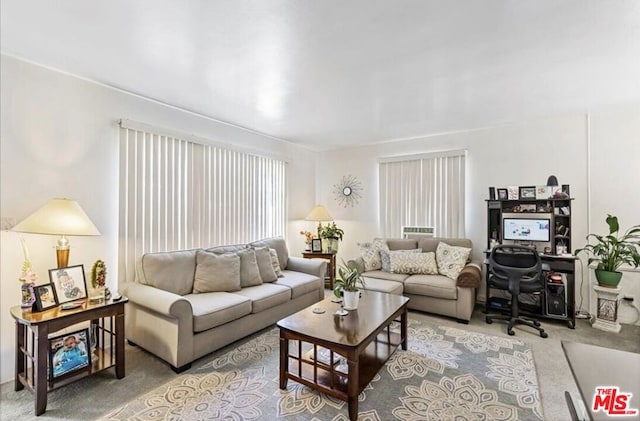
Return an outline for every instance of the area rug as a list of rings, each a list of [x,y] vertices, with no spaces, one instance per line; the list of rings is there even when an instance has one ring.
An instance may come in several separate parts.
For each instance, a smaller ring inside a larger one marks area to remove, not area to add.
[[[409,350],[396,352],[359,397],[359,420],[537,420],[543,418],[536,372],[531,347],[516,339],[491,336],[452,327],[437,327],[410,319],[409,326]],[[348,420],[347,404],[289,380],[287,390],[280,390],[278,381],[279,349],[278,330],[274,328],[200,367],[182,375],[105,416],[103,420],[261,420],[277,419],[290,420],[337,421]]]

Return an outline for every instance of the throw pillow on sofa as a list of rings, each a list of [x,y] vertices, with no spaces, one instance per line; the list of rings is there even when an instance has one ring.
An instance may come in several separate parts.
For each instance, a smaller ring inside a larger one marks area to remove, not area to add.
[[[240,273],[240,257],[235,254],[217,254],[200,250],[196,253],[196,268],[193,287],[193,293],[216,292],[232,292],[241,290]]]
[[[381,250],[380,253],[382,264],[382,271],[387,272],[391,272],[391,268],[390,253],[421,253],[423,249],[417,248],[419,249],[399,250],[390,251],[388,250]]]
[[[465,266],[471,252],[470,248],[451,246],[443,242],[440,242],[437,247],[436,252],[436,259],[439,273],[448,277],[451,279],[456,280],[459,274]]]
[[[262,279],[260,276],[255,250],[251,249],[246,249],[235,252],[240,258],[240,279],[242,288],[259,285],[262,284]]]
[[[359,248],[361,256],[364,262],[364,267],[365,271],[380,270],[382,267],[381,255],[381,251],[388,250],[388,247],[385,239],[375,238],[372,243],[358,243]]]
[[[271,255],[267,247],[254,247],[258,267],[260,275],[262,282],[275,282],[278,278],[271,261]]]
[[[269,248],[272,266],[278,278],[279,277],[284,277],[284,275],[282,272],[279,262],[278,255],[276,250],[272,248]]]
[[[409,274],[438,274],[438,269],[434,252],[423,253],[390,252],[390,272],[394,273]]]

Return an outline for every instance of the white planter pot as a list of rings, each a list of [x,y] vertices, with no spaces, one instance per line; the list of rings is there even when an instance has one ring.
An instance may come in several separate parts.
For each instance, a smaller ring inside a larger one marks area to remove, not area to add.
[[[356,310],[358,306],[360,294],[359,290],[354,292],[352,291],[343,291],[343,299],[344,309],[347,310]]]

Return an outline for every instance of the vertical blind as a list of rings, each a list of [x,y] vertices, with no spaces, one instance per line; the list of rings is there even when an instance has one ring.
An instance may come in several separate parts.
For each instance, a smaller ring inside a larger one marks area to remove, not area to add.
[[[382,234],[386,237],[396,238],[400,236],[402,226],[425,226],[434,227],[436,236],[457,238],[465,236],[465,151],[452,151],[443,153],[387,158],[379,159],[380,217]]]
[[[210,247],[215,245],[242,243],[268,237],[284,235],[286,223],[286,161],[243,152],[224,147],[154,132],[155,130],[146,126],[123,120],[120,124],[120,224],[119,271],[133,280],[136,259],[148,252]]]

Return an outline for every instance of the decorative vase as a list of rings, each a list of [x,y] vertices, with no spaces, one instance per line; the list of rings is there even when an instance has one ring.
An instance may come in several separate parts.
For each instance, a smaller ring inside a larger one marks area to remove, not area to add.
[[[616,288],[620,282],[622,276],[622,272],[601,270],[597,269],[595,271],[596,278],[600,286],[610,288]]]
[[[343,299],[344,309],[347,310],[357,310],[358,305],[359,301],[360,293],[359,291],[343,291]]]
[[[326,253],[336,253],[338,252],[338,248],[339,240],[336,238],[326,238],[322,240],[323,248],[323,252]]]
[[[23,282],[21,285],[21,307],[24,309],[31,309],[36,299],[34,289],[35,284],[32,282]]]

